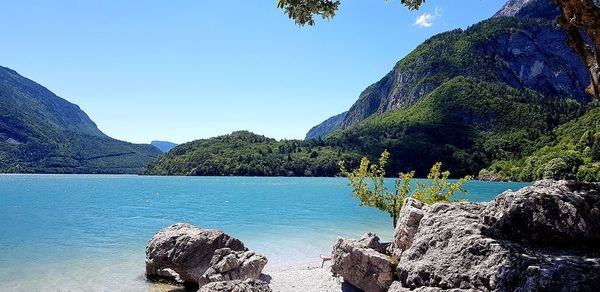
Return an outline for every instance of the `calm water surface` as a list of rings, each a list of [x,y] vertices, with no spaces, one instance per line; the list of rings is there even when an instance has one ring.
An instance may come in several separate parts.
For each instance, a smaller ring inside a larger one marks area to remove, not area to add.
[[[357,201],[351,197],[345,178],[265,178],[243,177],[160,177],[81,175],[0,175],[0,291],[116,291],[153,291],[163,289],[143,281],[145,247],[148,239],[161,228],[177,222],[186,222],[206,228],[221,229],[245,242],[248,247],[266,255],[271,267],[317,261],[320,253],[329,254],[336,236],[357,237],[368,231],[376,231],[384,240],[389,240],[393,231],[391,219],[386,214],[371,208],[359,207]],[[518,189],[528,184],[518,183],[497,183],[472,181],[465,187],[470,191],[468,199],[475,201],[489,201],[506,189]]]

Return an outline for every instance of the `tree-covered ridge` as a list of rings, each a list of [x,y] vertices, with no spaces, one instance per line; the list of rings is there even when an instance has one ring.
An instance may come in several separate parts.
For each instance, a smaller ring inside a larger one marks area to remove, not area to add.
[[[364,153],[373,158],[387,148],[392,155],[389,174],[401,171],[416,170],[418,176],[423,176],[434,163],[441,161],[457,176],[476,174],[494,160],[518,158],[532,153],[546,142],[545,135],[558,125],[578,116],[584,111],[580,104],[573,100],[546,96],[532,90],[514,88],[498,82],[483,81],[472,77],[456,77],[444,83],[414,105],[408,108],[373,116],[347,129],[335,132],[324,139],[326,144]]]
[[[152,145],[139,145],[116,140],[107,136],[98,129],[93,121],[77,106],[57,96],[42,86],[7,68],[0,67],[0,172],[39,173],[140,173],[146,165],[156,158],[161,153]]]
[[[345,151],[340,147],[326,146],[320,141],[284,140],[280,141],[246,131],[238,131],[227,135],[206,139],[198,140],[180,145],[165,154],[149,166],[146,174],[153,175],[161,175],[238,176],[333,176],[339,172],[337,164],[340,158],[355,164],[360,160],[360,154],[353,152]]]
[[[479,176],[483,179],[523,181],[530,181],[544,178],[561,179],[578,179],[588,181],[600,181],[600,109],[595,103],[586,114],[562,125],[549,133],[543,138],[547,142],[531,154],[518,159],[508,159],[496,161],[488,168],[481,171]]]

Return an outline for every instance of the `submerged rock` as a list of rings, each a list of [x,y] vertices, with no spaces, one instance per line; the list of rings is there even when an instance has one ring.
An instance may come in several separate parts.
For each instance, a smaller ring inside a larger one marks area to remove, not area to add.
[[[339,237],[333,249],[332,260],[332,272],[344,278],[345,281],[365,291],[387,291],[394,278],[394,266],[393,259],[384,253],[390,244],[379,243],[379,238],[374,234],[368,233],[358,240],[350,240]]]
[[[184,284],[201,286],[213,281],[236,280],[244,280],[250,278],[258,278],[267,262],[267,258],[248,250],[241,241],[230,236],[221,231],[200,228],[187,224],[179,223],[160,230],[149,242],[146,251],[146,277],[151,280],[174,282]]]
[[[489,203],[453,203],[437,204],[422,207],[423,216],[419,222],[412,244],[404,250],[396,269],[397,280],[389,291],[438,291],[442,290],[471,291],[600,291],[600,246],[598,242],[600,232],[598,216],[600,203],[600,184],[547,181],[542,181],[515,192],[507,191]],[[395,238],[407,238],[401,234],[395,234]],[[410,203],[405,208],[415,208]]]

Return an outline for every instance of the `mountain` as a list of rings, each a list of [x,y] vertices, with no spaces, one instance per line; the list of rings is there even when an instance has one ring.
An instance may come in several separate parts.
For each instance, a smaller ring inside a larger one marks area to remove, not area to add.
[[[146,174],[151,175],[182,175],[215,176],[231,175],[240,176],[332,176],[338,173],[338,161],[342,159],[347,161],[352,165],[356,165],[360,158],[359,153],[345,151],[339,147],[326,146],[317,141],[285,140],[280,141],[246,131],[238,131],[230,134],[208,139],[202,139],[179,145],[159,158],[148,167]]]
[[[552,20],[557,18],[560,14],[560,8],[551,1],[547,0],[510,0],[503,5],[499,11],[493,17],[510,17],[533,18],[542,18]]]
[[[177,144],[171,142],[165,141],[155,141],[157,140],[153,141],[152,140],[151,145],[152,145],[159,149],[162,153],[168,152],[173,148],[177,146]]]
[[[568,45],[566,34],[555,25],[556,5],[550,0],[511,0],[492,18],[477,24],[465,30],[458,29],[437,35],[426,41],[397,63],[391,71],[379,81],[367,87],[337,126],[327,127],[323,124],[315,127],[330,130],[321,132],[321,136],[340,129],[345,129],[374,115],[406,108],[412,105],[452,78],[459,76],[468,76],[491,82],[500,82],[519,89],[525,88],[534,90],[548,96],[569,97],[581,102],[587,102],[590,98],[585,92],[585,88],[589,83],[590,77],[585,65]]]
[[[425,175],[432,164],[440,160],[455,176],[476,175],[483,169],[490,172],[508,170],[500,166],[488,170],[489,165],[516,165],[546,146],[556,144],[554,137],[558,127],[572,122],[593,109],[585,89],[590,79],[589,72],[583,62],[567,44],[567,36],[555,23],[556,6],[549,0],[514,1],[510,0],[494,17],[476,24],[465,30],[458,29],[436,35],[423,43],[396,64],[391,72],[363,91],[356,102],[337,125],[317,128],[330,129],[329,133],[320,132],[324,144],[362,153],[374,159],[386,148],[391,154],[388,173],[415,169],[418,175]],[[529,168],[522,177],[530,179]],[[597,162],[591,159],[589,165]]]
[[[326,120],[320,124],[310,129],[306,135],[306,140],[323,138],[325,136],[329,133],[339,128],[345,117],[348,112],[345,112],[338,115],[332,117]]]
[[[0,172],[49,173],[138,173],[161,153],[154,146],[128,143],[111,138],[100,131],[92,120],[76,105],[61,98],[42,86],[20,75],[11,69],[0,66]]]

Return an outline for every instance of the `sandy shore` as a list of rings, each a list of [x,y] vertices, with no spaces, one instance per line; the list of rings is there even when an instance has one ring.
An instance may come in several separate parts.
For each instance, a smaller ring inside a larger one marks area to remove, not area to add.
[[[263,270],[262,280],[269,283],[270,288],[275,292],[338,292],[342,291],[347,292],[354,292],[357,290],[347,287],[343,288],[341,279],[333,276],[330,271],[330,262],[326,262],[322,269],[320,261],[313,263],[281,267],[270,267],[267,265]],[[156,292],[188,291],[181,287],[162,284],[152,284],[151,288],[147,291]]]
[[[319,261],[314,263],[285,267],[270,268],[267,266],[263,271],[263,280],[267,281],[274,292],[317,292],[342,291],[341,279],[333,277],[330,271],[330,263],[326,262],[322,269]]]

